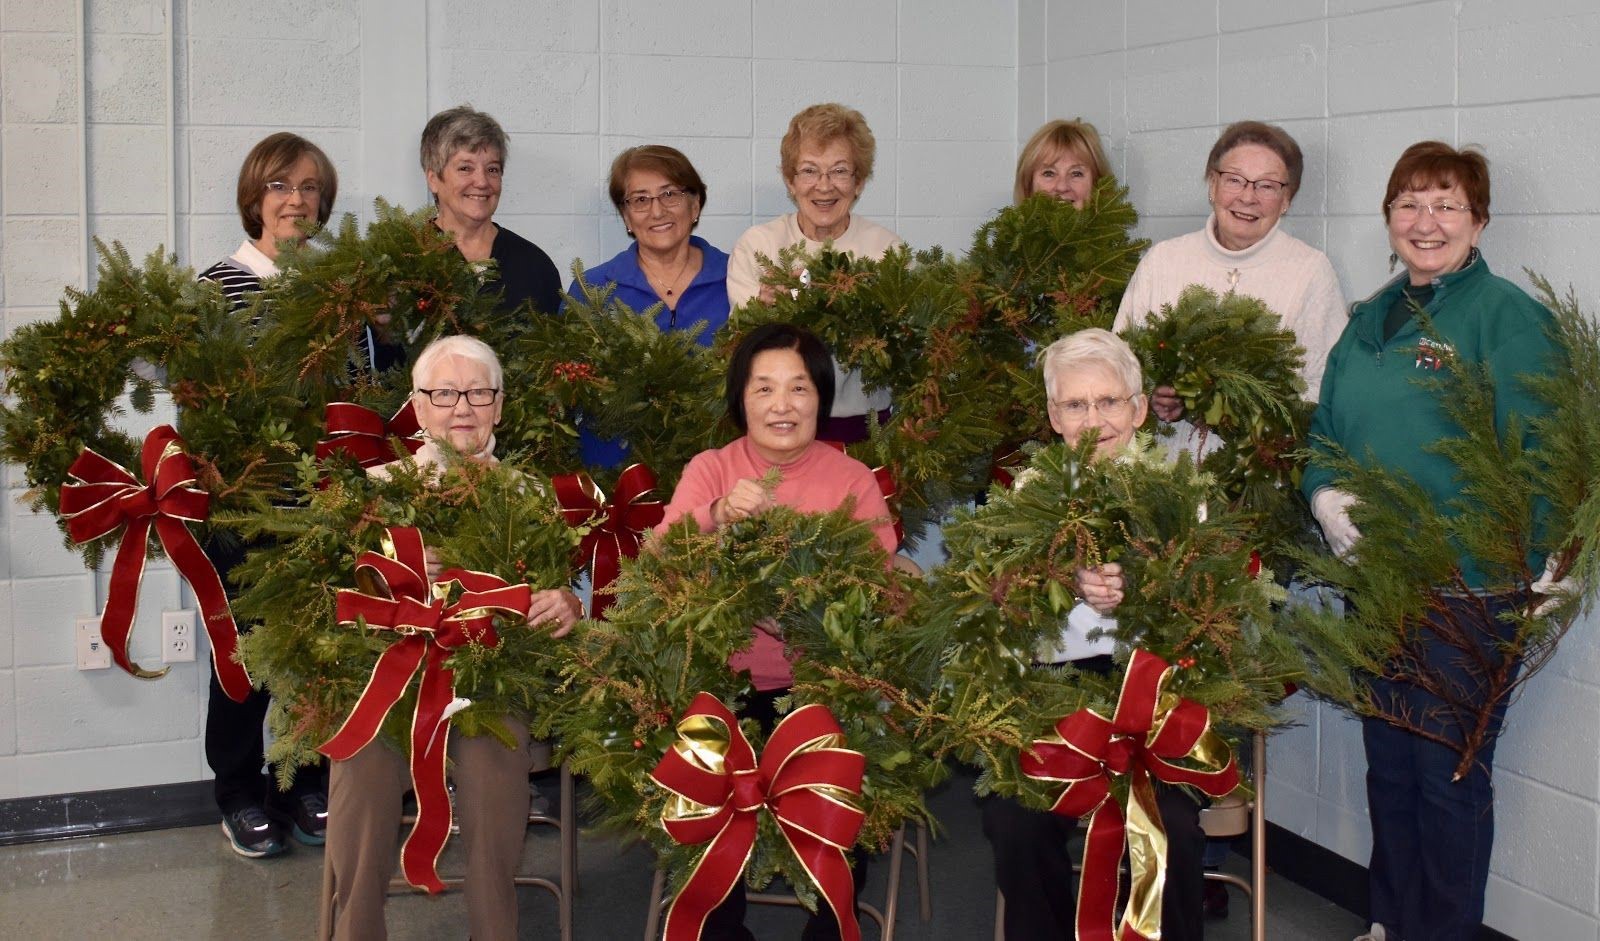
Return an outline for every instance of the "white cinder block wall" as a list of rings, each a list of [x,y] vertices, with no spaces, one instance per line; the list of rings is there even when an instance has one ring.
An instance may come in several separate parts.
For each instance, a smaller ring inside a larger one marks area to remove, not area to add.
[[[1425,137],[1483,144],[1495,168],[1496,202],[1483,247],[1503,274],[1530,264],[1600,305],[1600,273],[1587,262],[1600,238],[1600,186],[1586,169],[1600,145],[1600,17],[1589,0],[1391,3],[1374,0],[992,0],[642,3],[619,0],[176,0],[170,24],[165,3],[112,0],[5,0],[0,3],[0,290],[5,330],[53,313],[63,285],[82,284],[85,236],[122,239],[138,255],[172,238],[182,262],[203,268],[240,241],[232,191],[241,156],[265,133],[287,127],[327,149],[342,174],[338,210],[365,213],[374,195],[415,207],[425,196],[415,158],[415,137],[429,113],[465,100],[498,116],[513,138],[500,219],[546,248],[559,264],[603,261],[626,243],[602,184],[610,158],[625,145],[659,139],[684,149],[711,187],[701,234],[727,249],[747,225],[789,208],[776,172],[777,140],[794,110],[815,101],[839,99],[863,110],[880,140],[877,169],[859,209],[917,244],[964,248],[974,227],[1007,200],[1016,146],[1046,117],[1082,115],[1100,127],[1152,239],[1195,229],[1204,216],[1203,159],[1221,123],[1251,116],[1287,126],[1307,151],[1307,177],[1290,217],[1293,232],[1330,252],[1349,296],[1363,296],[1382,280],[1387,253],[1377,208],[1388,169],[1403,145]],[[200,742],[205,666],[181,665],[159,683],[73,669],[72,622],[102,605],[105,586],[62,547],[53,524],[18,505],[20,474],[7,467],[0,523],[0,798],[192,780],[206,775]],[[1596,625],[1578,626],[1555,661],[1514,708],[1498,768],[1500,827],[1489,903],[1490,923],[1516,937],[1600,937],[1596,868],[1600,829]],[[1329,709],[1304,706],[1304,725],[1273,743],[1272,819],[1361,862],[1367,851],[1361,746],[1353,725]],[[191,603],[168,568],[147,576],[134,654],[155,660],[158,611]]]
[[[1286,221],[1291,232],[1329,253],[1348,297],[1363,298],[1385,280],[1389,253],[1379,207],[1389,171],[1405,145],[1428,138],[1481,146],[1492,163],[1493,217],[1481,245],[1492,268],[1526,286],[1525,265],[1576,289],[1591,313],[1600,309],[1600,273],[1592,259],[1600,238],[1600,187],[1591,166],[1600,140],[1600,11],[1591,0],[1392,2],[1380,0],[1019,0],[1018,139],[1049,117],[1083,116],[1101,129],[1142,217],[1141,233],[1156,239],[1197,229],[1206,215],[1203,163],[1221,125],[1247,117],[1279,123],[1295,135],[1306,155],[1305,180]],[[1488,898],[1487,923],[1517,938],[1600,938],[1596,848],[1600,840],[1600,656],[1594,617],[1574,628],[1554,660],[1512,708],[1497,759],[1497,838]],[[1370,848],[1359,726],[1336,710],[1311,704],[1297,697],[1302,725],[1275,738],[1269,752],[1268,814],[1273,821],[1365,865]]]

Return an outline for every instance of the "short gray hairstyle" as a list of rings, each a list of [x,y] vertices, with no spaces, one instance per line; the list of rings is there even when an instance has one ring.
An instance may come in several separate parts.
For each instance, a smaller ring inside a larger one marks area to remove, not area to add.
[[[420,160],[423,171],[440,175],[451,156],[460,151],[475,153],[485,149],[496,151],[502,164],[508,156],[508,137],[496,120],[486,113],[475,110],[467,103],[438,113],[428,121],[422,133],[420,145]]]
[[[1087,328],[1075,332],[1054,342],[1038,355],[1048,398],[1054,400],[1056,383],[1059,376],[1070,371],[1094,365],[1105,366],[1120,380],[1128,394],[1137,396],[1143,393],[1141,365],[1131,348],[1123,339],[1111,332],[1100,328]]]
[[[480,363],[488,369],[490,383],[495,388],[503,388],[503,368],[493,349],[475,337],[460,334],[442,337],[430,343],[417,358],[412,367],[411,373],[413,393],[420,388],[425,378],[442,359],[453,355]]]

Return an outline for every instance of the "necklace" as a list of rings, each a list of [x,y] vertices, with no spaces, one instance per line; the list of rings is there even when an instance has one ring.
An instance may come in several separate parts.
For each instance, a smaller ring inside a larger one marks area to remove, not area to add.
[[[645,256],[642,252],[639,257],[641,268],[645,270],[647,279],[663,298],[674,296],[676,288],[695,255],[692,246],[685,254],[684,259],[670,280],[663,282],[657,275],[653,275],[645,263]]]

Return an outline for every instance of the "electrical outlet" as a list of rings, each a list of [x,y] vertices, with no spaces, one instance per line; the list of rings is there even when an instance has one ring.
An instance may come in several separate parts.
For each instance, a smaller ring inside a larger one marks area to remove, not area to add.
[[[191,609],[162,612],[162,659],[164,663],[193,662],[196,658],[196,612]]]
[[[101,635],[101,622],[99,617],[78,619],[76,634],[77,666],[78,670],[88,670],[109,669],[111,665],[110,652]]]

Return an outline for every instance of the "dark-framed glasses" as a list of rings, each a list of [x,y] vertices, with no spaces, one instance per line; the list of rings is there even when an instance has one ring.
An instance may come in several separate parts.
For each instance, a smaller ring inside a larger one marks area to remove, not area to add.
[[[1122,396],[1103,396],[1092,399],[1075,399],[1050,401],[1050,405],[1063,417],[1076,420],[1086,418],[1092,409],[1102,418],[1115,419],[1124,416],[1131,408],[1136,395]]]
[[[819,167],[808,165],[799,168],[795,175],[797,180],[808,186],[816,186],[825,177],[837,186],[843,186],[848,185],[855,175],[853,168],[846,166],[836,166],[825,171]]]
[[[319,197],[322,187],[318,181],[306,181],[298,185],[294,185],[282,180],[274,180],[266,183],[265,188],[268,192],[278,196],[286,197],[293,193],[298,193],[310,199]]]
[[[1391,217],[1403,222],[1415,220],[1424,210],[1435,219],[1441,222],[1450,222],[1466,218],[1470,213],[1470,207],[1454,200],[1443,199],[1430,203],[1411,197],[1399,197],[1389,204]]]
[[[495,401],[501,390],[496,388],[474,388],[463,391],[449,388],[416,389],[415,392],[425,394],[433,406],[444,408],[454,407],[464,395],[469,405],[476,407],[488,406]]]
[[[1258,196],[1265,198],[1275,198],[1285,194],[1287,183],[1270,179],[1251,180],[1235,173],[1227,172],[1218,172],[1219,186],[1222,192],[1229,195],[1239,195],[1247,187],[1253,188]]]
[[[637,194],[623,198],[623,203],[629,212],[635,214],[643,214],[649,212],[652,202],[659,201],[663,209],[674,210],[683,206],[690,195],[688,191],[681,189],[671,189],[655,195]]]

